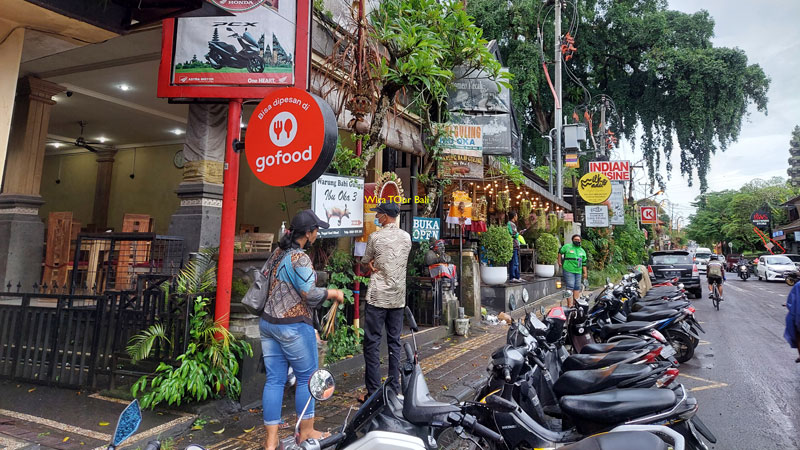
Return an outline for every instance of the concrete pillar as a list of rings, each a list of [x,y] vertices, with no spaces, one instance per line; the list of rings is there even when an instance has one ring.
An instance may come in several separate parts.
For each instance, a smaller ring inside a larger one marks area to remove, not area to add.
[[[189,110],[189,116],[183,153],[185,161],[183,180],[175,191],[181,201],[179,208],[172,216],[168,231],[170,235],[184,236],[186,252],[196,252],[201,248],[219,246],[219,237],[221,221],[222,193],[222,180],[227,114],[226,105],[191,104]]]
[[[25,31],[24,27],[19,29],[18,24],[0,19],[0,36],[8,36],[0,47],[0,184],[2,183],[12,118],[12,114],[14,107],[14,102]]]
[[[54,103],[52,96],[67,89],[58,85],[32,77],[27,77],[19,81],[6,160],[6,171],[0,201],[0,285],[20,283],[27,288],[41,279],[41,269],[44,235],[44,225],[38,216],[39,207],[44,203],[39,194],[50,110]]]
[[[108,210],[109,208],[113,166],[117,149],[109,149],[99,150],[96,155],[97,169],[92,219],[92,223],[98,231],[104,231],[108,223]]]

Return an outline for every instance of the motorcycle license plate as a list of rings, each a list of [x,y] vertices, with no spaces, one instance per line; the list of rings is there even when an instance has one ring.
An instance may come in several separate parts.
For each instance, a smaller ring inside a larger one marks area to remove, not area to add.
[[[665,359],[670,358],[670,357],[675,355],[676,353],[675,349],[670,345],[667,345],[663,347],[660,355]]]
[[[665,271],[664,274],[667,278],[672,278],[681,276],[679,271]]]

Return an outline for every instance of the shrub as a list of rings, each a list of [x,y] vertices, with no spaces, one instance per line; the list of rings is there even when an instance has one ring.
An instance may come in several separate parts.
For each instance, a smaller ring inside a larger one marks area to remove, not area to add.
[[[559,242],[557,238],[551,234],[547,233],[542,233],[536,241],[537,259],[539,264],[554,265],[557,260],[559,247],[558,246]]]
[[[490,226],[486,232],[481,237],[481,243],[483,256],[487,261],[489,266],[499,267],[507,265],[513,257],[513,239],[505,226]]]

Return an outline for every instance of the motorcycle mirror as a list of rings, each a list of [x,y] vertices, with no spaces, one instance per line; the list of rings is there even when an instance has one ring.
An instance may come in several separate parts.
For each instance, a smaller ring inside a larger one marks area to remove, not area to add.
[[[563,291],[562,297],[565,299],[571,297],[572,295],[572,291],[570,290],[567,290]],[[544,309],[543,306],[542,309]]]
[[[313,373],[309,379],[309,391],[314,398],[319,401],[324,401],[330,399],[333,395],[335,388],[335,381],[331,372],[325,369],[318,369]]]
[[[141,411],[139,405],[138,400],[134,399],[122,412],[119,417],[113,437],[111,445],[112,447],[116,447],[129,438],[137,431],[142,421]]]
[[[409,327],[412,331],[417,332],[419,331],[416,321],[411,310],[407,305],[405,308],[405,313],[406,319],[409,325]]]

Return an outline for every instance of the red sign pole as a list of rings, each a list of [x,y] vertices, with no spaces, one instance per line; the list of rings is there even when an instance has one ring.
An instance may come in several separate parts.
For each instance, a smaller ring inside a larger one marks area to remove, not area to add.
[[[225,162],[223,178],[223,197],[217,277],[217,287],[215,305],[215,321],[227,329],[229,325],[233,262],[233,256],[238,192],[239,164],[239,153],[233,150],[233,139],[240,139],[242,99],[230,99],[229,104],[225,150]]]

